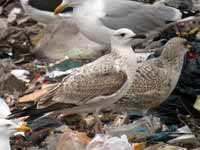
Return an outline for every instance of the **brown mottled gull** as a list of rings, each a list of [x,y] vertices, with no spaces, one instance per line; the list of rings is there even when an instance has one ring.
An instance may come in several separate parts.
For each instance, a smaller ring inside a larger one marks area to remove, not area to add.
[[[63,0],[61,4],[55,9],[55,13],[57,14],[69,6],[73,6],[73,16],[76,24],[79,29],[87,38],[100,44],[106,45],[110,46],[110,38],[113,32],[118,29],[122,28],[126,28],[130,29],[137,34],[144,33],[155,29],[163,26],[168,22],[176,21],[182,18],[182,13],[178,9],[162,5],[151,5],[129,0]]]
[[[176,37],[167,42],[160,57],[148,60],[142,63],[137,67],[136,76],[131,87],[125,96],[121,99],[115,103],[114,109],[118,111],[137,111],[148,110],[148,109],[159,105],[166,100],[171,93],[174,89],[179,79],[181,73],[184,60],[184,56],[188,49],[187,45],[189,45],[186,40],[182,38]]]
[[[63,81],[50,90],[48,95],[41,97],[37,104],[37,109],[29,108],[15,113],[9,116],[11,118],[25,116],[37,117],[44,113],[58,110],[70,113],[95,112],[93,111],[97,110],[97,112],[102,108],[107,107],[115,102],[121,98],[128,90],[132,84],[135,75],[137,62],[135,54],[132,50],[131,45],[133,39],[137,37],[131,30],[127,29],[120,29],[115,32],[111,38],[111,45],[112,49],[110,54],[105,55],[93,62],[85,65],[79,68],[72,70],[72,72],[63,79]]]

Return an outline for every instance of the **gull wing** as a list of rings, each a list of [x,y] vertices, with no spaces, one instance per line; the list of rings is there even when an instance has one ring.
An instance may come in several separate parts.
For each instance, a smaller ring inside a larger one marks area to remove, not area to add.
[[[81,105],[91,103],[94,98],[110,96],[114,94],[119,90],[120,90],[127,80],[127,74],[122,71],[116,71],[114,67],[113,66],[112,58],[106,57],[106,59],[103,58],[98,60],[91,64],[85,65],[80,68],[75,69],[72,73],[67,76],[55,91],[54,94],[54,98],[52,99],[53,103],[63,103],[68,104]],[[39,101],[38,104],[38,108],[43,108],[45,107],[41,105],[45,105],[52,104],[52,102],[44,101]]]
[[[128,28],[132,30],[137,33],[146,32],[162,26],[167,22],[171,21],[175,21],[179,19],[181,19],[181,15],[180,11],[174,8],[162,5],[153,5],[145,4],[128,0],[114,0],[118,2],[113,2],[113,0],[105,0],[104,10],[105,14],[102,18],[100,18],[101,23],[107,27],[115,30],[121,28]]]
[[[120,108],[123,104],[127,107],[131,106],[135,106],[135,108],[131,108],[132,110],[139,109],[147,109],[158,105],[166,99],[168,95],[172,90],[171,79],[170,72],[164,68],[164,64],[162,64],[162,62],[158,60],[153,59],[147,61],[143,63],[137,68],[135,81],[134,79],[132,86],[127,93],[123,98],[116,102],[116,106]]]

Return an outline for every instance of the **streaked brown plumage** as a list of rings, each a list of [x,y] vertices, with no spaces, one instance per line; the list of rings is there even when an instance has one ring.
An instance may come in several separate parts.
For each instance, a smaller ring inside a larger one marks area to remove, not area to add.
[[[171,93],[174,89],[177,83],[181,73],[185,54],[188,49],[186,46],[186,40],[178,37],[170,40],[164,47],[164,49],[160,57],[151,59],[144,62],[139,65],[136,72],[136,77],[133,82],[132,86],[126,95],[121,99],[115,103],[114,109],[118,111],[137,111],[148,110],[148,109],[159,105],[166,100]]]
[[[55,92],[50,104],[49,101],[44,100],[44,101],[40,100],[37,104],[38,108],[43,108],[55,103],[59,102],[60,103],[80,105],[89,103],[91,102],[89,101],[98,96],[109,96],[113,94],[117,91],[124,85],[127,80],[127,76],[125,72],[123,71],[116,72],[116,71],[113,65],[116,60],[120,60],[122,58],[115,54],[109,54],[97,60],[91,64],[84,65],[83,67],[76,69],[73,70],[71,74],[66,77],[58,87]],[[99,63],[101,62],[106,62],[104,63]]]

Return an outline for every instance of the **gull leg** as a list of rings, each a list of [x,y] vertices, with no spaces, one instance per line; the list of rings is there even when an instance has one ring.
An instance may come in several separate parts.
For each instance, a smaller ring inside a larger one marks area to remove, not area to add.
[[[147,116],[148,109],[146,109],[142,111],[142,116],[145,117]]]
[[[150,132],[151,135],[155,135],[154,134],[155,129],[153,123],[154,119],[153,115],[150,115],[148,120],[148,118],[146,118],[147,122],[149,122],[149,126]],[[143,112],[143,117],[147,117],[147,115],[148,109],[144,110],[143,111],[142,114]],[[152,129],[152,130],[151,131],[151,129]]]
[[[101,120],[100,120],[98,115],[99,115],[100,108],[97,108],[95,112],[93,113],[95,118],[95,133],[98,134],[102,134],[103,132],[103,126]]]
[[[148,109],[146,109],[142,111],[143,117],[146,117],[148,112]],[[150,122],[153,122],[153,115],[150,115]]]

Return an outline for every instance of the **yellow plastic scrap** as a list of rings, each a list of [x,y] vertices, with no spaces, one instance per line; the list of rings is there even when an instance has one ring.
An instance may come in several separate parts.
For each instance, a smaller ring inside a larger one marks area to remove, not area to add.
[[[200,111],[200,95],[198,96],[197,97],[196,101],[193,106],[196,110]]]
[[[199,29],[197,26],[196,28],[193,28],[192,30],[185,32],[187,31],[177,32],[175,33],[179,36],[186,37],[190,35],[193,35],[198,33]]]
[[[193,29],[188,33],[190,34],[194,34],[198,32],[199,28],[197,27]]]
[[[141,142],[143,143],[138,143],[134,144],[133,150],[144,150],[145,147],[147,143],[145,142]]]

